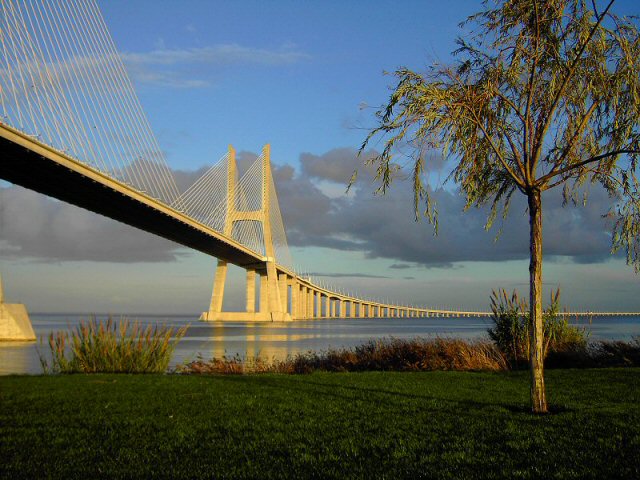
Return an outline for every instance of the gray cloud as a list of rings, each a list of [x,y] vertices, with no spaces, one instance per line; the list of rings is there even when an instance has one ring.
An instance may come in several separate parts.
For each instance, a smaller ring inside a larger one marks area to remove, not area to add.
[[[395,263],[391,265],[387,268],[394,269],[408,269],[413,267],[412,265],[408,264],[397,264]]]
[[[353,149],[347,148],[340,148],[332,150],[321,156],[308,153],[301,153],[300,158],[301,172],[303,176],[346,184],[356,168],[361,167],[363,159],[358,158],[357,154]]]
[[[464,199],[454,190],[441,188],[431,192],[439,210],[439,236],[433,236],[433,228],[425,221],[414,222],[412,186],[399,175],[386,196],[371,194],[375,188],[371,171],[360,168],[359,178],[350,195],[331,198],[315,185],[318,180],[346,185],[354,168],[361,167],[362,161],[353,149],[336,149],[319,156],[308,154],[301,155],[301,171],[296,175],[281,179],[277,185],[284,219],[291,245],[324,247],[363,251],[369,258],[388,258],[396,261],[394,268],[401,268],[404,263],[433,267],[449,267],[459,261],[494,261],[524,259],[528,258],[529,227],[525,199],[515,197],[509,217],[505,221],[498,220],[495,227],[487,233],[484,228],[488,212],[487,208],[473,208],[464,213]],[[601,216],[611,207],[611,200],[600,187],[592,187],[587,205],[562,207],[561,192],[558,188],[543,195],[544,211],[544,252],[547,259],[566,258],[578,263],[594,263],[609,258],[610,242],[609,227]],[[494,241],[500,227],[503,233]]]
[[[161,238],[69,204],[53,200],[37,193],[17,186],[10,186],[6,188],[0,188],[0,255],[4,258],[24,258],[46,262],[87,260],[113,262],[160,262],[176,260],[181,254],[180,246]]]
[[[387,279],[391,277],[380,275],[369,274],[350,272],[352,273],[336,272],[323,272],[325,273],[317,272],[312,272],[307,275],[314,277],[321,277],[344,278],[364,278]]]
[[[352,148],[337,148],[320,155],[303,152],[300,156],[301,174],[316,179],[330,181],[346,185],[355,170],[358,170],[358,176],[364,178],[368,182],[372,182],[375,172],[373,166],[363,166],[365,161],[373,156],[377,152],[371,151],[365,151],[360,155]],[[425,164],[429,170],[444,180],[443,173],[446,169],[447,165],[440,154],[431,152],[425,155]],[[406,178],[404,171],[398,171],[397,178]]]
[[[463,214],[464,200],[456,191],[440,189],[432,192],[439,209],[440,233],[434,237],[432,228],[426,221],[414,222],[411,183],[398,179],[386,196],[371,194],[374,188],[372,172],[363,169],[349,196],[333,196],[323,191],[322,184],[328,182],[345,187],[354,168],[360,167],[362,161],[353,149],[337,149],[318,156],[303,153],[299,172],[290,166],[274,166],[273,171],[282,213],[290,246],[313,246],[364,252],[368,258],[387,258],[393,261],[389,268],[402,270],[417,266],[432,268],[452,267],[459,261],[496,261],[528,258],[528,222],[524,198],[515,198],[509,218],[504,222],[502,236],[494,242],[496,231],[485,232],[486,209],[472,209]],[[7,258],[29,258],[40,261],[85,260],[124,262],[140,261],[149,262],[176,260],[183,252],[181,246],[92,213],[15,186],[0,188],[0,254]],[[544,252],[547,259],[561,259],[581,263],[594,263],[609,258],[610,238],[607,225],[602,216],[612,203],[601,188],[593,188],[587,206],[563,208],[559,189],[544,195]],[[194,172],[174,171],[179,190],[184,190],[204,172],[204,168]],[[257,157],[253,152],[239,152],[237,158],[241,172]]]

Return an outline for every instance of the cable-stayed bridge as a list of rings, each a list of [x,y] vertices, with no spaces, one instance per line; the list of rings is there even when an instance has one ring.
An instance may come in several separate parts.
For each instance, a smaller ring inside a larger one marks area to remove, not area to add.
[[[332,289],[294,271],[271,169],[269,145],[265,146],[256,161],[240,174],[232,147],[189,188],[181,192],[152,131],[101,14],[94,0],[71,0],[56,2],[45,0],[2,0],[0,18],[0,178],[109,217],[218,258],[210,309],[202,314],[203,320],[235,320],[278,321],[332,317],[476,316],[489,313],[454,311],[403,306],[361,298]],[[246,270],[246,312],[225,312],[222,308],[228,263],[240,266]]]

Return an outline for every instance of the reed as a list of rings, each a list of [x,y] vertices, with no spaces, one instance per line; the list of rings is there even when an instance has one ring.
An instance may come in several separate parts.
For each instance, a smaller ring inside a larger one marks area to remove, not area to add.
[[[492,318],[494,325],[488,331],[489,337],[505,355],[512,366],[523,366],[528,363],[530,351],[530,324],[528,303],[520,297],[515,289],[510,296],[504,289],[492,292],[491,301]],[[550,355],[556,358],[565,358],[586,353],[589,334],[587,328],[571,325],[565,316],[558,315],[560,307],[560,290],[552,291],[549,306],[543,311],[544,338],[543,347],[543,354],[545,358]]]
[[[603,340],[591,345],[589,350],[590,356],[600,367],[636,367],[640,366],[640,336],[635,336],[628,342],[618,340],[614,341]]]
[[[178,342],[186,333],[188,326],[176,329],[162,325],[144,325],[137,321],[131,322],[123,317],[117,322],[110,317],[104,321],[91,318],[87,321],[82,320],[78,326],[70,332],[63,331],[51,332],[48,338],[50,361],[40,353],[40,360],[44,373],[164,373],[167,369],[173,352]]]
[[[479,340],[467,341],[458,339],[440,338],[431,339],[417,338],[409,340],[393,338],[387,338],[378,340],[372,340],[360,346],[350,349],[332,349],[325,351],[300,353],[282,360],[270,360],[259,357],[225,357],[208,360],[198,359],[177,369],[178,373],[193,374],[227,374],[272,373],[304,374],[318,371],[341,372],[372,371],[431,371],[436,370],[481,371],[498,371],[508,369],[508,363],[504,355],[491,343]]]

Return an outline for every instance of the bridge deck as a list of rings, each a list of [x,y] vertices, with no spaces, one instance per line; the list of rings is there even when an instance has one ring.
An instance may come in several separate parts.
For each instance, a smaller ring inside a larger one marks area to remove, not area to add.
[[[224,237],[213,229],[207,227],[124,184],[113,180],[90,168],[4,125],[0,125],[0,178],[10,182],[92,211],[183,245],[243,267],[253,266],[260,267],[263,263],[263,258],[240,244]]]

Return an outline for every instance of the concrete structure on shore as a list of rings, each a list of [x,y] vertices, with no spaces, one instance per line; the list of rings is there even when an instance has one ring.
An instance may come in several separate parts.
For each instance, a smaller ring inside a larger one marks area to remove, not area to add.
[[[0,279],[0,341],[35,341],[36,337],[28,314],[25,305],[21,304],[12,304],[4,303],[4,297],[1,276]]]

